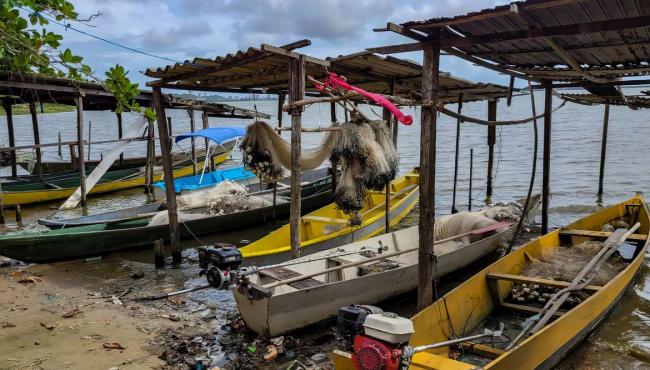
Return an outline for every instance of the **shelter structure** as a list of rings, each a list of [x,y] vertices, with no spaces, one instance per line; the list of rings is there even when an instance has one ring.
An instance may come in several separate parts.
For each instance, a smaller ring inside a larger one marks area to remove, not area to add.
[[[291,177],[291,202],[290,221],[292,256],[299,256],[300,236],[300,164],[301,132],[310,131],[302,128],[301,114],[304,106],[328,101],[332,106],[332,121],[336,121],[335,100],[329,97],[318,97],[320,93],[315,89],[306,86],[307,75],[319,80],[331,72],[345,76],[349,82],[374,93],[385,94],[403,104],[420,105],[423,99],[420,93],[423,89],[421,84],[423,71],[422,66],[416,63],[391,57],[385,57],[366,52],[324,59],[316,58],[294,51],[311,44],[308,39],[278,47],[264,44],[259,47],[252,47],[212,59],[198,58],[156,69],[149,69],[144,73],[155,80],[146,84],[154,89],[154,102],[158,99],[162,101],[161,88],[172,89],[261,94],[278,94],[278,129],[282,130],[282,112],[287,110],[292,118],[290,130],[292,154]],[[496,99],[507,97],[510,91],[507,87],[489,84],[478,84],[458,79],[443,73],[440,77],[447,103],[470,100],[488,100],[496,109]],[[168,207],[173,248],[180,260],[180,250],[174,246],[178,241],[177,237],[175,207]],[[167,204],[175,204],[174,194],[168,192]],[[157,108],[158,120],[164,120],[164,110]],[[393,124],[394,141],[397,134],[397,124]],[[390,118],[386,110],[383,118],[388,122]],[[285,106],[285,94],[290,96]],[[166,181],[171,181],[171,177],[165,175]],[[168,134],[161,132],[161,138]]]
[[[72,162],[78,161],[73,167],[78,168],[81,181],[81,202],[84,206],[86,201],[84,146],[92,144],[107,143],[121,141],[123,130],[121,113],[116,113],[118,126],[118,140],[105,140],[92,143],[86,139],[83,112],[90,110],[115,110],[117,101],[111,93],[105,90],[102,84],[30,74],[23,74],[8,72],[0,72],[0,101],[6,113],[8,133],[8,147],[0,148],[0,151],[9,152],[11,171],[11,177],[17,177],[16,150],[34,149],[36,153],[36,174],[42,177],[41,148],[66,145],[70,146]],[[40,141],[37,104],[51,103],[76,106],[77,116],[77,140],[68,142],[44,143]],[[203,112],[205,127],[207,124],[207,117],[212,116],[232,118],[255,118],[257,113],[253,111],[218,102],[212,102],[169,95],[164,100],[164,108],[188,110],[191,120],[191,130],[194,130],[193,110],[199,110]],[[34,145],[16,146],[12,106],[16,104],[29,104],[34,136]],[[150,169],[147,173],[152,172],[155,156],[155,147],[153,141],[153,123],[150,123],[147,140],[147,162]],[[135,100],[143,107],[151,106],[153,101],[153,92],[142,90]],[[192,143],[192,154],[194,163],[196,163],[196,153],[194,143]],[[124,159],[122,154],[119,161],[123,163]],[[171,121],[167,124],[171,127]]]
[[[420,257],[419,308],[427,307],[432,301],[432,260],[428,257],[433,251],[433,231],[434,189],[431,166],[435,168],[435,139],[436,111],[440,105],[438,69],[441,51],[490,69],[511,76],[511,86],[516,78],[531,81],[534,89],[545,90],[544,118],[542,233],[548,232],[548,220],[553,88],[581,87],[596,95],[615,97],[630,104],[620,86],[646,84],[650,80],[642,77],[650,74],[650,4],[631,0],[528,0],[458,16],[407,22],[400,25],[392,23],[376,31],[392,31],[415,40],[409,43],[369,49],[374,52],[386,54],[422,50],[424,55],[423,98],[427,103],[422,109],[421,166],[423,170],[420,209]]]

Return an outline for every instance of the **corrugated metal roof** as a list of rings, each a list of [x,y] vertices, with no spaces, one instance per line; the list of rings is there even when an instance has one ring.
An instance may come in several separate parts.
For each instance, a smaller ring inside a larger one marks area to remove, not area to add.
[[[576,103],[586,105],[597,105],[604,104],[624,106],[628,106],[631,108],[650,108],[650,98],[638,96],[626,96],[624,100],[621,96],[603,96],[592,94],[558,94],[559,97],[565,100]]]
[[[458,49],[475,56],[498,63],[513,70],[533,74],[540,78],[554,80],[580,80],[580,74],[564,72],[557,66],[567,66],[567,62],[551,47],[541,35],[540,29],[552,30],[556,34],[551,38],[585,69],[602,69],[598,74],[609,78],[632,75],[646,75],[650,73],[650,22],[644,20],[650,16],[650,1],[626,0],[528,0],[449,18],[438,18],[401,24],[408,28],[428,33],[437,28],[444,27],[443,37],[450,39],[503,36],[500,41],[491,41],[459,46]],[[567,31],[574,25],[579,32]]]

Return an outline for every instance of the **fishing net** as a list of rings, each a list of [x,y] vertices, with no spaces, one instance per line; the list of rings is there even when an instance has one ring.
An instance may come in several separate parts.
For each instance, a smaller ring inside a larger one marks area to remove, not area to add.
[[[226,195],[247,194],[247,188],[241,184],[231,181],[221,181],[218,185],[207,188],[194,191],[177,197],[177,204],[179,208],[193,208],[207,205],[211,199],[217,198]]]
[[[242,141],[240,147],[244,152],[244,163],[246,167],[263,181],[269,183],[276,182],[284,177],[284,171],[282,167],[291,168],[291,144],[285,140],[267,123],[263,121],[257,121],[247,127],[246,135]],[[339,135],[338,131],[330,131],[325,133],[323,140],[317,148],[312,150],[302,150],[300,156],[301,168],[305,171],[314,169],[321,165],[329,156],[333,146]]]
[[[259,208],[263,207],[266,204],[270,204],[262,197],[237,194],[226,194],[224,195],[210,200],[208,204],[208,213],[211,215],[223,215]]]
[[[147,226],[156,226],[169,224],[168,211],[164,210],[166,211],[161,211],[156,213],[150,220]],[[209,216],[198,213],[188,213],[180,211],[177,214],[178,222],[182,222],[187,221],[201,219]]]
[[[381,190],[395,177],[398,170],[399,159],[388,130],[388,126],[382,121],[372,121],[368,122],[356,121],[343,123],[341,127],[341,133],[332,150],[330,160],[341,163],[341,172],[335,194],[335,201],[339,209],[351,216],[351,225],[360,224],[361,220],[358,212],[363,208],[366,189]]]

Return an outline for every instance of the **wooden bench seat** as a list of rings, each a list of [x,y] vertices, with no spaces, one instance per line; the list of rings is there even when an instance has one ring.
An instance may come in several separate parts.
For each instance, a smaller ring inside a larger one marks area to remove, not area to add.
[[[527,276],[491,272],[486,275],[487,279],[509,281],[513,282],[531,284],[535,284],[539,285],[552,287],[557,288],[564,288],[569,287],[570,283],[562,281],[529,277]],[[591,292],[596,292],[602,288],[599,286],[591,285],[587,285],[583,290]]]
[[[339,218],[334,218],[319,216],[311,215],[307,215],[302,217],[302,221],[305,222],[313,222],[328,223],[344,225],[348,223],[348,220]]]
[[[278,281],[284,280],[296,277],[301,276],[301,274],[295,271],[291,270],[281,267],[276,267],[278,268],[273,268],[262,270],[258,274],[269,277]],[[320,281],[313,278],[308,278],[303,280],[287,284],[296,289],[306,289],[324,285],[324,283]]]
[[[560,231],[560,235],[565,236],[577,236],[594,238],[603,239],[607,239],[614,233],[610,232],[599,231],[585,230],[572,230],[566,229]],[[626,240],[639,241],[647,241],[647,235],[643,234],[632,234]]]

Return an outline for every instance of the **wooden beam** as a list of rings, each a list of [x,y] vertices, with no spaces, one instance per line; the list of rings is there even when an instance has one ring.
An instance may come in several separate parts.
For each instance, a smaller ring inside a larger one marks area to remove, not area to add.
[[[513,94],[515,80],[515,76],[512,76],[511,74],[509,81],[507,96],[507,102],[506,104],[509,108],[511,105]]]
[[[555,89],[571,88],[578,87],[594,87],[617,86],[625,86],[646,85],[650,85],[650,79],[644,78],[645,79],[625,80],[613,81],[606,83],[599,84],[588,81],[583,81],[563,83],[541,84],[531,86],[534,89],[544,89],[548,86]]]
[[[607,239],[614,233],[610,232],[597,231],[587,230],[578,230],[562,229],[559,234],[563,236],[568,236],[585,237],[599,239]],[[627,239],[633,241],[646,242],[648,235],[642,234],[631,234]]]
[[[291,177],[290,175],[291,189],[290,222],[290,241],[292,258],[296,258],[300,257],[300,247],[301,243],[300,230],[301,202],[301,165],[300,161],[301,145],[301,122],[302,108],[298,107],[291,110],[292,129],[291,136]],[[289,104],[303,99],[305,91],[305,57],[301,55],[296,58],[292,58],[289,62]]]
[[[83,107],[84,105],[83,98],[79,93],[75,98],[77,117],[77,139],[78,157],[78,161],[80,180],[80,203],[83,208],[85,208],[87,204],[86,199],[87,195],[86,188],[86,175],[85,170],[84,147],[84,126]]]
[[[179,264],[182,260],[180,237],[178,226],[178,219],[176,197],[174,187],[173,170],[171,160],[171,149],[169,146],[169,136],[166,123],[166,115],[163,103],[163,97],[160,88],[153,88],[153,107],[156,113],[163,168],[163,173],[166,190],[166,202],[169,222],[170,240],[172,252],[172,259],[175,264]]]
[[[460,117],[462,113],[463,97],[462,93],[458,95],[457,107],[458,117],[456,123],[455,153],[454,170],[453,181],[452,202],[451,213],[454,214],[458,212],[456,205],[457,182],[459,165],[460,136],[461,123],[462,121]]]
[[[332,189],[331,187],[332,194],[335,194],[337,186],[338,161],[335,159],[331,159],[332,179]],[[336,109],[337,105],[336,102],[330,102],[330,114],[331,122],[338,122],[337,120],[337,116]]]
[[[511,303],[503,302],[498,306],[500,307],[529,314],[537,314],[542,312],[541,308]],[[558,310],[552,315],[555,317],[559,317],[567,312]]]
[[[3,107],[5,111],[6,115],[9,147],[15,147],[15,139],[13,119],[12,104],[9,102],[3,101]],[[16,153],[13,149],[10,153],[10,160],[12,178],[17,176],[17,168]]]
[[[40,136],[38,118],[35,101],[31,101],[29,104],[29,109],[31,117],[33,133],[34,141],[34,145],[40,145]],[[40,182],[42,178],[43,173],[42,166],[42,155],[41,148],[37,147],[35,150],[36,154],[36,174]]]
[[[490,202],[493,192],[493,177],[494,155],[494,146],[496,142],[496,126],[490,124],[487,128],[488,161],[487,167],[486,186],[486,195],[488,203]],[[489,99],[488,102],[488,121],[497,121],[497,99]]]
[[[197,175],[197,163],[196,146],[195,137],[191,137],[191,153],[193,165],[193,175]],[[190,121],[190,130],[191,132],[195,132],[195,120],[194,109],[192,108],[187,109]]]
[[[602,199],[603,192],[604,174],[605,170],[606,152],[608,131],[609,113],[610,108],[609,104],[605,104],[604,112],[603,125],[601,145],[600,168],[599,169],[599,180],[598,191],[597,195]]]
[[[544,135],[543,158],[543,168],[542,191],[542,216],[541,235],[548,233],[548,216],[550,196],[550,170],[551,148],[552,103],[552,89],[548,86],[545,90],[544,111]]]
[[[122,114],[119,112],[116,113],[117,118],[118,128],[118,139],[122,139],[123,137],[123,127]],[[124,169],[124,154],[122,151],[119,158],[120,168]]]
[[[571,283],[563,281],[539,278],[530,277],[521,275],[507,274],[495,272],[489,272],[486,276],[487,279],[508,281],[513,282],[519,283],[534,284],[542,286],[546,286],[561,289],[568,287]],[[599,291],[602,287],[593,285],[589,285],[582,289],[592,293]]]
[[[418,310],[422,310],[433,303],[433,268],[435,207],[435,180],[436,138],[437,113],[434,107],[438,104],[439,72],[440,50],[440,37],[439,33],[432,37],[432,41],[426,44],[423,55],[422,100],[426,105],[421,108],[420,166],[420,210],[418,231],[419,235],[418,272],[419,276],[418,283]]]
[[[307,63],[319,65],[325,67],[330,67],[330,61],[312,57],[290,51],[280,47],[277,47],[266,44],[261,44],[261,50],[271,53],[291,58],[296,59],[300,58],[302,56],[305,62]]]

